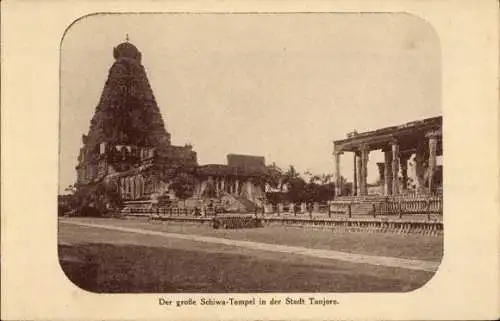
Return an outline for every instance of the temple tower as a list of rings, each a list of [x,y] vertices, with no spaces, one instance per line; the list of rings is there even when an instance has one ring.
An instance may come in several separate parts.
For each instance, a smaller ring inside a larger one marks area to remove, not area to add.
[[[160,144],[170,145],[170,135],[165,129],[162,117],[148,80],[145,69],[141,63],[142,54],[133,44],[126,42],[114,47],[113,54],[115,61],[109,71],[108,77],[94,116],[91,122],[90,130],[88,135],[89,145],[104,140],[111,144],[144,145],[155,147]]]
[[[98,104],[91,122],[88,134],[82,136],[83,146],[80,151],[77,168],[78,176],[78,183],[86,183],[108,173],[102,168],[118,160],[122,161],[126,158],[135,162],[142,157],[145,148],[158,151],[171,148],[170,134],[166,131],[162,117],[147,77],[145,69],[141,63],[142,55],[140,51],[127,41],[113,48],[113,56],[115,60],[111,67]],[[118,146],[118,152],[122,157],[107,158],[108,163],[104,164],[102,155],[107,154],[110,148]],[[130,168],[121,166],[116,165],[122,170]]]

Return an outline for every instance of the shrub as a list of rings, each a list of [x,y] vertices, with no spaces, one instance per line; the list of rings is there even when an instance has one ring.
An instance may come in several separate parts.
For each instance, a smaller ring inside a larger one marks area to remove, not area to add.
[[[69,203],[69,209],[74,211],[71,212],[77,216],[82,216],[97,217],[102,216],[108,212],[112,212],[122,207],[123,201],[119,192],[117,184],[114,182],[98,182],[85,185],[78,186],[75,192],[71,197]]]

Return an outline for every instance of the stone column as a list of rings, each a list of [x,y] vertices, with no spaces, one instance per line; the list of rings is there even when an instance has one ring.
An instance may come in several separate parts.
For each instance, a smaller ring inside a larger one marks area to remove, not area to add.
[[[425,168],[426,148],[425,144],[420,143],[417,147],[417,149],[415,155],[415,165],[416,183],[417,194],[422,194],[426,192],[425,181]]]
[[[334,151],[333,156],[334,154],[334,159],[335,165],[334,169],[335,189],[335,196],[341,196],[342,194],[342,185],[340,169],[340,157],[342,153],[341,151]]]
[[[302,202],[301,205],[301,214],[306,213],[307,211],[306,203],[304,202]]]
[[[358,151],[355,156],[356,158],[356,181],[357,179],[356,188],[356,195],[358,196],[362,195],[361,191],[362,187],[362,167],[361,156]]]
[[[429,193],[434,193],[436,188],[435,183],[436,162],[437,152],[437,137],[436,133],[432,132],[425,135],[428,137],[429,141],[429,159],[428,164],[429,168],[428,189]]]
[[[400,164],[402,175],[402,181],[401,188],[401,192],[405,192],[407,190],[408,186],[407,187],[408,177],[408,160],[410,155],[406,154],[402,154],[400,158]]]
[[[139,196],[141,199],[144,195],[144,183],[143,176],[141,175],[138,176],[139,182]]]
[[[386,149],[384,152],[385,159],[384,160],[384,195],[387,196],[392,195],[392,150]]]
[[[359,167],[357,163],[357,157],[358,157],[356,152],[354,152],[353,163],[354,161],[353,168],[353,182],[351,194],[353,196],[357,195],[358,183],[357,181],[359,176],[357,172],[357,170]]]
[[[392,193],[395,195],[399,194],[399,181],[398,177],[399,169],[399,165],[400,161],[399,156],[399,146],[397,142],[393,142],[392,145]]]
[[[220,190],[219,189],[219,179],[216,175],[214,178],[215,191],[216,197],[219,197]]]
[[[385,163],[381,162],[378,162],[376,163],[378,168],[379,174],[380,193],[382,195],[384,195],[385,183],[385,178],[384,174],[385,168]]]
[[[254,192],[254,184],[253,180],[249,180],[248,182],[247,180],[246,186],[248,198],[254,202],[256,202],[255,197],[256,196]]]
[[[360,191],[363,196],[368,194],[367,187],[367,166],[369,158],[369,150],[368,146],[362,146],[361,149],[361,187]]]
[[[221,190],[224,194],[225,190],[225,177],[222,177],[221,180]]]
[[[201,181],[200,182],[199,194],[201,198],[202,197],[207,185],[207,182],[203,177]]]
[[[120,178],[119,180],[120,192],[121,197],[124,198],[125,190],[124,178]]]
[[[129,193],[129,197],[130,199],[134,199],[135,191],[133,176],[131,176],[127,179],[129,179],[130,188]]]
[[[134,177],[131,177],[131,199],[135,200],[136,194],[136,190],[135,181]]]
[[[235,194],[238,195],[239,195],[239,179],[236,179],[235,186]]]

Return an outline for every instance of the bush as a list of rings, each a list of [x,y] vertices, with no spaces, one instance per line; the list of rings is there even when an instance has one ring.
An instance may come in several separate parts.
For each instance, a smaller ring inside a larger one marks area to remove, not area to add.
[[[59,204],[58,207],[58,216],[63,216],[65,215],[71,210],[69,206],[65,205],[63,205]]]
[[[87,217],[102,217],[104,213],[100,210],[97,208],[85,205],[80,208],[77,213],[78,216]]]
[[[77,187],[73,193],[68,195],[59,196],[58,216],[64,215],[94,217],[101,217],[109,212],[112,213],[120,209],[123,205],[123,201],[116,182],[110,181],[112,182],[100,182],[77,186]]]

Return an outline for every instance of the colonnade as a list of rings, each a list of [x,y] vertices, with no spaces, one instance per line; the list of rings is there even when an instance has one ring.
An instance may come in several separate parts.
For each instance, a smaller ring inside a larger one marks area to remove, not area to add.
[[[379,174],[383,183],[382,195],[395,195],[400,194],[407,189],[408,177],[408,161],[412,154],[416,153],[416,167],[417,177],[423,180],[424,172],[423,163],[426,152],[421,145],[401,150],[400,141],[396,138],[392,138],[383,144],[382,150],[384,154],[384,163],[378,163]],[[360,143],[357,147],[348,149],[353,153],[353,163],[354,167],[352,195],[360,196],[364,196],[368,194],[367,183],[367,166],[369,159],[369,154],[371,150],[380,149],[380,143],[377,143],[376,147],[371,149],[369,143]],[[435,178],[438,140],[440,139],[440,132],[436,131],[431,131],[425,134],[425,138],[428,144],[428,183],[426,188],[429,193],[435,192]],[[336,147],[333,152],[335,165],[335,177],[336,187],[335,192],[336,196],[342,196],[342,178],[340,170],[340,159],[344,151],[341,147]],[[399,173],[401,169],[401,184],[400,182]]]
[[[145,183],[142,175],[134,175],[120,178],[120,192],[123,198],[128,199],[139,199],[144,196],[145,192]]]
[[[241,179],[230,178],[223,176],[209,176],[208,178],[204,179],[200,182],[200,189],[199,191],[200,195],[205,191],[206,185],[210,182],[212,183],[214,188],[217,195],[220,195],[220,193],[225,192],[231,194],[238,194],[241,192],[242,184]]]

